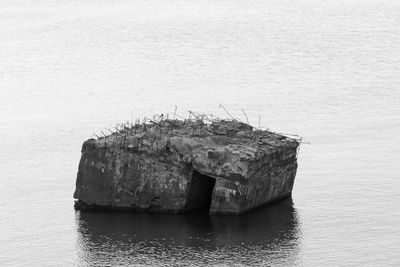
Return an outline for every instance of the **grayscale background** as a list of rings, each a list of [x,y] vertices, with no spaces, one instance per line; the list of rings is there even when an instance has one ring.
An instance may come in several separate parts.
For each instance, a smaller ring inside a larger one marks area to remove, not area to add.
[[[225,266],[258,265],[289,266],[400,266],[400,2],[396,0],[86,0],[1,0],[0,8],[0,266],[31,266],[220,265]],[[223,104],[233,115],[244,120],[241,108],[245,110],[252,124],[258,125],[258,115],[263,127],[280,132],[299,134],[312,145],[302,144],[292,199],[241,217],[202,217],[137,214],[80,213],[74,211],[72,198],[82,143],[96,131],[121,122],[156,113],[173,112],[176,104],[180,114],[185,115],[188,109],[225,116],[218,104]]]

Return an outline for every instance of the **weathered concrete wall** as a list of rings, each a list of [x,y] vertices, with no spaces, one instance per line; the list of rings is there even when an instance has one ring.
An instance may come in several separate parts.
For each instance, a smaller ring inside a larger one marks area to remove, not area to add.
[[[248,168],[251,170],[249,178],[244,181],[238,180],[234,180],[218,179],[213,194],[213,201],[210,209],[210,213],[219,214],[223,213],[236,214],[240,214],[265,204],[290,196],[293,188],[297,168],[296,147],[292,147],[263,157],[257,161],[250,164]]]
[[[290,195],[292,190],[297,167],[296,153],[299,142],[267,131],[253,131],[250,126],[235,122],[220,122],[207,125],[195,123],[189,126],[178,122],[178,127],[165,124],[141,126],[133,132],[126,131],[119,135],[115,134],[96,140],[88,140],[83,145],[74,198],[78,199],[75,208],[82,209],[95,208],[157,211],[162,212],[184,212],[209,205],[209,212],[215,214],[239,214],[259,206]],[[208,194],[204,198],[201,194]]]
[[[133,154],[125,153],[120,150],[112,150],[107,147],[99,147],[93,142],[89,141],[84,143],[82,150],[82,154],[76,184],[76,190],[74,194],[74,198],[79,199],[81,208],[86,208],[82,205],[86,204],[90,207],[97,208],[103,207],[113,209],[152,210],[156,211],[177,212],[182,211],[186,203],[187,187],[188,181],[187,177],[191,177],[191,169],[180,166],[166,165],[148,158],[138,157]]]

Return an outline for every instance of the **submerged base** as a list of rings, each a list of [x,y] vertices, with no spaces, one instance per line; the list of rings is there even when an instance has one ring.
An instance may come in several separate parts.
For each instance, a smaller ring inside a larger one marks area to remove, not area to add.
[[[203,209],[188,209],[184,211],[172,210],[159,210],[138,208],[128,207],[104,206],[93,204],[87,204],[79,199],[74,202],[74,210],[97,211],[104,211],[127,212],[137,212],[160,213],[180,214],[191,213],[201,213],[213,215],[231,215],[235,216],[244,214],[276,203],[281,201],[292,197],[292,193],[287,193],[277,198],[252,208],[240,213],[226,212],[214,212]]]
[[[81,200],[75,200],[74,205],[74,209],[77,210],[81,210],[102,211],[108,211],[129,212],[140,212],[159,213],[163,213],[180,214],[184,213],[184,211],[169,209],[163,209],[161,210],[149,208],[131,207],[112,206],[108,206],[93,204],[88,204]]]

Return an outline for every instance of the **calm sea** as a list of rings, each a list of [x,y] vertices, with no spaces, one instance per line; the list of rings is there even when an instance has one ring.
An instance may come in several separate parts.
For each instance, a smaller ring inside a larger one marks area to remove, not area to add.
[[[396,0],[203,0],[1,0],[0,8],[0,266],[37,266],[212,265],[235,266],[247,265],[298,266],[400,266],[400,2]],[[245,121],[241,108],[245,110],[252,124],[284,133],[300,134],[311,145],[303,144],[300,151],[298,172],[292,198],[239,217],[189,215],[185,216],[146,214],[74,212],[72,198],[82,142],[94,133],[121,122],[158,113],[177,112],[185,117],[188,109],[227,117],[220,103],[234,116]]]

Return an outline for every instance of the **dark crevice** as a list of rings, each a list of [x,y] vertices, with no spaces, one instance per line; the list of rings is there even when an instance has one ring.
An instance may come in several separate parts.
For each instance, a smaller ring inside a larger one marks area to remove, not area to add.
[[[187,200],[185,208],[186,211],[195,211],[208,213],[209,211],[212,200],[212,195],[213,189],[215,185],[216,180],[208,176],[202,174],[196,171],[193,171],[192,178],[189,185]]]

